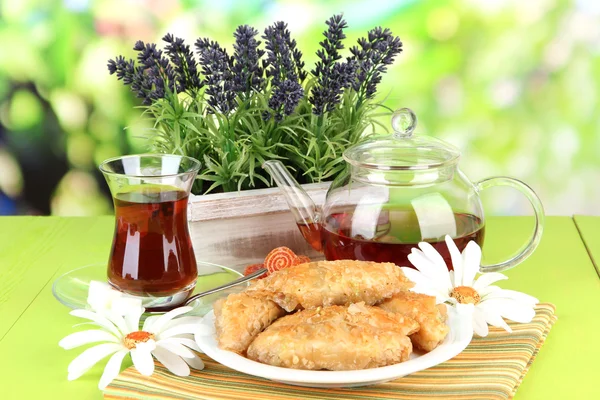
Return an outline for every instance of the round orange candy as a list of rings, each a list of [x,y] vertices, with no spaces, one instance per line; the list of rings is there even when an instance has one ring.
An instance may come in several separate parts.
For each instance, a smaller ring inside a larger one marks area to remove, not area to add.
[[[266,257],[264,262],[264,266],[269,270],[269,274],[282,269],[290,267],[296,265],[297,256],[292,250],[286,247],[279,247],[272,250]]]
[[[311,261],[309,257],[304,255],[299,255],[296,257],[296,261],[295,265],[303,264],[306,263],[310,263]]]
[[[244,275],[246,276],[250,274],[259,270],[260,269],[264,268],[264,264],[260,263],[256,264],[249,265],[247,266],[244,271]],[[268,272],[256,278],[257,279],[261,279],[267,276],[268,274]]]

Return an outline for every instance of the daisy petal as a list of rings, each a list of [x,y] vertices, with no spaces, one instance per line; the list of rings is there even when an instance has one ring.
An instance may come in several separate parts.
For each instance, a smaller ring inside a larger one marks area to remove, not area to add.
[[[144,351],[149,352],[153,351],[156,347],[156,341],[153,339],[151,339],[145,342],[140,342],[136,343],[136,349]]]
[[[528,305],[532,307],[539,303],[539,300],[527,294],[511,290],[505,289],[500,289],[489,294],[485,299],[499,298],[512,299],[518,302]]]
[[[454,280],[452,281],[454,286],[462,286],[463,268],[463,260],[460,252],[452,238],[448,235],[445,236],[445,241],[451,257],[454,274]]]
[[[414,283],[418,285],[421,284],[427,286],[434,286],[435,284],[434,280],[433,280],[418,270],[412,268],[406,267],[400,267],[405,276]]]
[[[167,338],[169,339],[164,339],[157,342],[157,347],[161,347],[170,352],[179,356],[183,358],[193,358],[195,354],[175,338]]]
[[[421,251],[415,248],[413,248],[411,253],[407,257],[411,264],[424,275],[433,280],[440,280],[440,269]]]
[[[150,316],[146,318],[146,319],[141,330],[144,331],[148,332],[149,331],[149,327],[151,327],[157,319],[161,317],[159,316]]]
[[[127,311],[123,317],[127,328],[128,332],[139,331],[140,319],[142,315],[145,310],[143,307],[133,307]]]
[[[64,338],[59,342],[59,346],[67,350],[75,348],[84,345],[97,342],[107,342],[120,343],[120,339],[119,339],[112,334],[103,330],[92,330],[82,331],[71,334]]]
[[[139,298],[123,294],[121,297],[117,298],[112,301],[110,309],[115,312],[123,316],[130,313],[137,314],[141,309],[141,313],[143,313],[144,309],[142,306],[142,300]],[[138,328],[136,326],[136,331]]]
[[[139,345],[143,343],[138,343],[135,348],[130,351],[132,360],[134,365],[138,372],[143,375],[148,376],[152,375],[154,371],[154,364],[151,353],[148,349],[143,347],[141,349]],[[153,350],[156,351],[156,349]]]
[[[162,315],[154,321],[151,325],[147,327],[147,332],[159,333],[167,323],[168,324],[173,318],[186,313],[192,310],[194,308],[189,306],[183,306],[185,307],[180,307],[172,310]]]
[[[474,331],[478,336],[482,337],[486,337],[489,333],[489,329],[485,317],[485,313],[478,307],[474,307],[473,316],[473,327]]]
[[[438,251],[429,243],[425,242],[420,242],[419,245],[423,252],[435,267],[436,269],[435,271],[437,279],[443,283],[445,287],[450,288],[453,286],[453,282],[450,276],[449,269],[445,261]]]
[[[159,336],[162,340],[176,335],[185,334],[194,334],[198,328],[198,324],[182,324],[166,330],[160,333]]]
[[[94,311],[98,312],[109,308],[111,303],[116,299],[117,299],[124,295],[120,292],[114,289],[106,282],[95,281],[91,280],[89,286],[88,293],[87,302],[91,307]]]
[[[192,335],[188,335],[191,337],[188,337],[172,338],[168,340],[176,340],[183,345],[193,350],[198,352],[202,352],[197,343],[193,340]]]
[[[112,380],[118,376],[122,363],[123,359],[128,352],[128,350],[122,350],[115,353],[109,360],[104,369],[104,371],[99,382],[98,387],[100,390],[104,390]]]
[[[448,297],[449,289],[444,287],[444,285],[438,282],[431,279],[420,272],[411,268],[406,267],[402,267],[402,271],[408,279],[415,283],[415,286],[412,291],[437,297],[439,302],[445,301]]]
[[[120,332],[124,335],[128,334],[129,332],[127,325],[124,318],[120,312],[116,312],[113,310],[106,309],[108,310],[103,310],[98,312],[99,314],[104,316],[112,322],[118,328]]]
[[[169,371],[178,376],[187,376],[190,374],[190,370],[188,364],[180,357],[172,353],[161,347],[157,347],[153,352],[153,354],[159,362],[161,362]]]
[[[485,273],[480,275],[477,279],[473,285],[473,289],[477,290],[479,293],[483,289],[496,282],[502,280],[508,279],[508,277],[500,273],[494,272],[489,273]]]
[[[491,293],[494,293],[503,290],[499,287],[494,285],[490,285],[478,291],[480,295],[482,300],[486,299]]]
[[[115,325],[114,323],[104,316],[94,312],[87,310],[77,309],[70,312],[70,315],[90,320],[114,334],[115,336],[120,337],[121,333]]]
[[[500,315],[493,313],[485,313],[485,318],[487,323],[492,326],[502,328],[506,331],[510,333],[512,333],[512,329],[510,327],[504,320]]]
[[[195,355],[194,358],[187,358],[183,359],[190,367],[196,370],[203,370],[204,368],[204,364],[202,360],[199,356]]]
[[[184,316],[172,320],[163,327],[163,331],[179,325],[186,324],[195,324],[199,325],[202,321],[203,317],[193,316]]]
[[[481,255],[482,257],[481,249],[477,243],[473,241],[470,241],[465,248],[462,254],[463,262],[463,273],[462,286],[473,286],[473,281],[476,275],[480,271]]]
[[[430,262],[421,251],[413,248],[411,252],[407,257],[410,263],[419,271],[423,274],[429,277],[435,277],[435,271],[433,270]],[[401,267],[404,268],[409,268],[407,267]]]
[[[481,308],[486,312],[494,312],[512,321],[522,323],[529,323],[535,315],[534,309],[530,306],[523,304],[511,299],[486,299],[477,306]]]
[[[436,268],[438,273],[447,273],[448,268],[443,258],[439,253],[430,243],[426,242],[420,242],[418,245],[425,255],[431,262]]]
[[[122,344],[108,343],[104,343],[87,349],[71,362],[68,367],[68,380],[73,380],[78,378],[91,368],[95,364],[109,355],[123,349]]]
[[[453,307],[456,312],[460,314],[471,314],[474,312],[475,306],[472,304],[463,304],[456,302],[455,298],[450,298],[451,302],[454,306],[455,307]]]
[[[438,291],[430,287],[417,285],[413,288],[409,290],[413,292],[430,296],[435,297],[436,301],[436,304],[440,304],[445,302],[452,298],[449,298],[445,293],[441,293]]]

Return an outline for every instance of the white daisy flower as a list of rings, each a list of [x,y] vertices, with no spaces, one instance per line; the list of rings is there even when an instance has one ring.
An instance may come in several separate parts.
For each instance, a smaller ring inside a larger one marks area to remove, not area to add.
[[[504,328],[507,332],[513,332],[503,318],[522,323],[527,323],[531,321],[535,314],[533,307],[538,303],[537,299],[526,294],[493,286],[492,283],[509,278],[498,272],[486,273],[480,273],[481,249],[477,243],[470,241],[461,254],[453,240],[447,235],[445,240],[451,256],[453,271],[449,271],[444,260],[431,244],[424,242],[419,243],[419,249],[413,248],[408,258],[411,263],[417,270],[406,267],[401,268],[406,276],[416,284],[412,291],[434,296],[439,304],[445,302],[458,308],[472,308],[473,316],[473,328],[475,333],[480,336],[488,336],[488,325]]]
[[[89,320],[88,324],[96,325],[100,328],[73,333],[60,341],[59,345],[66,350],[93,343],[101,343],[87,349],[72,361],[68,367],[68,380],[74,380],[81,376],[99,361],[112,355],[106,365],[98,386],[102,391],[119,373],[123,359],[129,353],[136,369],[143,375],[150,376],[154,371],[153,356],[175,375],[188,377],[191,367],[198,370],[205,368],[202,359],[191,350],[200,351],[193,337],[202,317],[185,316],[179,317],[193,309],[192,307],[181,307],[161,315],[147,318],[141,330],[139,328],[140,321],[144,308],[127,299],[115,298],[104,304],[104,308],[97,306],[104,303],[99,300],[96,304],[97,311],[83,310],[72,310],[71,315]]]
[[[110,310],[123,315],[123,312],[131,308],[138,308],[142,306],[142,300],[138,297],[129,295],[114,289],[107,282],[94,281],[90,281],[88,292],[87,302],[93,311],[100,312]]]

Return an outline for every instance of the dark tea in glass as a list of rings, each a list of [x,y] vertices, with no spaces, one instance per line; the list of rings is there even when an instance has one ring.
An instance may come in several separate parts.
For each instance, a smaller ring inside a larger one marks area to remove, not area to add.
[[[172,155],[140,155],[122,157],[105,161],[100,167],[111,189],[115,210],[115,231],[107,269],[108,281],[116,289],[142,298],[145,308],[156,310],[174,307],[182,303],[194,289],[198,274],[196,261],[188,228],[187,215],[188,197],[200,164],[192,158]]]
[[[197,276],[197,266],[188,229],[187,214],[188,197],[186,192],[172,188],[154,188],[150,186],[142,190],[119,194],[114,199],[116,223],[113,243],[108,272],[109,282],[123,291],[136,295],[152,294],[158,296],[168,296],[183,291],[192,289]]]

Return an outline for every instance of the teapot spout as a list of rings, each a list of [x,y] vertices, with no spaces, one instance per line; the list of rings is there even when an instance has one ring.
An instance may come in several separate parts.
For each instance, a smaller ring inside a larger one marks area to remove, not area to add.
[[[311,198],[288,171],[282,163],[276,159],[264,162],[262,166],[268,172],[282,192],[301,232],[306,241],[317,251],[322,251],[321,237],[320,214],[318,208]]]

